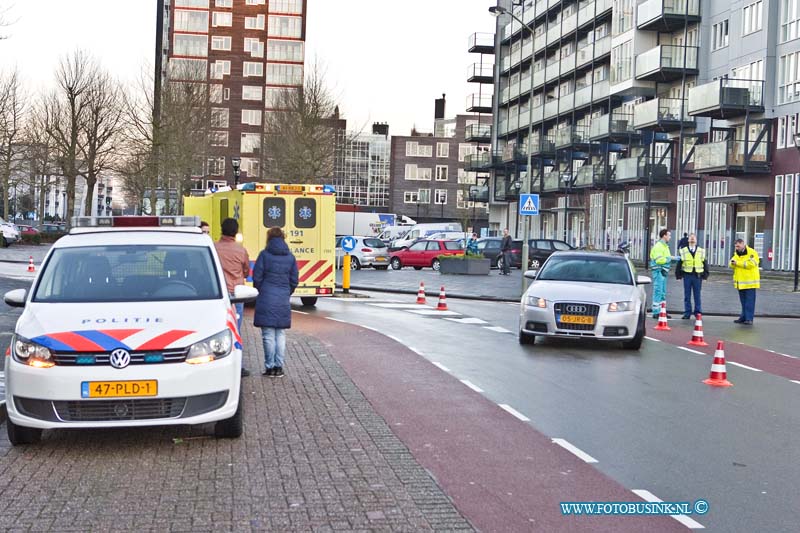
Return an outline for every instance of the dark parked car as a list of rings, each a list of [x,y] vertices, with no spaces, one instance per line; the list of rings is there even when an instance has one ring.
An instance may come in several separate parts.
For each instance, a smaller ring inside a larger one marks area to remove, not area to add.
[[[491,259],[491,267],[502,268],[503,258],[501,250],[502,237],[486,237],[478,240],[477,245],[479,253],[485,258]],[[521,264],[522,240],[512,240],[512,246],[511,267],[519,268]]]
[[[66,224],[60,223],[45,223],[39,226],[39,231],[42,233],[66,233]]]
[[[542,265],[546,259],[556,251],[574,250],[574,247],[564,241],[553,239],[531,239],[529,242],[529,269],[538,270]]]

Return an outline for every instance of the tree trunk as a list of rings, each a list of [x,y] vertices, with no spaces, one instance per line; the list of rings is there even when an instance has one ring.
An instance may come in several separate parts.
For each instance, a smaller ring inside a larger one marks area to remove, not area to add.
[[[86,195],[84,199],[84,216],[93,216],[96,214],[92,211],[92,207],[94,196],[94,188],[97,181],[97,175],[89,173],[85,176],[86,184],[87,184]]]

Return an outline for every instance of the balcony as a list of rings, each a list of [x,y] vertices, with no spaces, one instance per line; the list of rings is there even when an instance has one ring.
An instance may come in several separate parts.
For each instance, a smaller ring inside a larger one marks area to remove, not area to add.
[[[557,192],[566,191],[569,183],[572,179],[571,173],[568,171],[553,170],[553,171],[545,173],[542,182],[542,193],[555,193]]]
[[[548,45],[552,44],[558,41],[561,37],[561,27],[560,23],[552,26],[547,30],[546,35],[546,40]]]
[[[535,70],[533,76],[533,84],[534,88],[539,88],[544,84],[545,72],[545,68],[540,68],[539,70]]]
[[[526,162],[527,154],[523,151],[519,145],[512,143],[508,143],[500,153],[500,160],[502,163],[521,162]]]
[[[558,78],[560,70],[560,62],[556,59],[551,63],[547,65],[545,73],[545,81],[548,82],[552,81]]]
[[[474,94],[467,96],[466,107],[466,111],[472,113],[492,113],[492,95]]]
[[[721,175],[763,174],[770,172],[770,166],[768,145],[767,141],[749,141],[729,139],[722,141],[704,144],[697,144],[694,148],[694,172],[698,174]]]
[[[577,29],[577,13],[573,13],[573,14],[564,18],[562,24],[562,36],[566,37],[567,36]]]
[[[595,102],[608,98],[610,94],[610,82],[607,80],[605,80],[600,82],[596,82],[594,85],[592,100]]]
[[[666,132],[695,127],[695,119],[688,114],[688,108],[686,100],[665,98],[657,98],[638,104],[634,107],[633,124],[634,129],[651,129],[657,131]]]
[[[595,2],[590,2],[579,8],[578,14],[578,26],[581,27],[593,21],[595,17]]]
[[[471,83],[484,83],[489,84],[493,83],[493,64],[487,64],[475,63],[468,68],[467,81]]]
[[[610,55],[612,42],[611,35],[603,38],[596,41],[594,51],[594,59],[599,60],[605,56]]]
[[[575,188],[588,188],[599,187],[605,185],[605,164],[598,164],[586,164],[580,167],[577,172],[572,187]]]
[[[544,110],[544,118],[545,120],[556,117],[558,115],[559,105],[559,101],[557,98],[549,101],[545,103]]]
[[[589,136],[592,141],[601,141],[605,140],[610,141],[623,141],[627,140],[636,133],[632,126],[633,118],[631,114],[615,113],[602,115],[593,119],[590,127]]]
[[[587,105],[591,104],[592,100],[592,86],[590,85],[577,89],[574,94],[574,107],[578,109]]]
[[[684,75],[689,76],[695,76],[699,72],[697,67],[698,47],[688,46],[660,45],[636,57],[636,65],[635,74],[637,80],[658,81],[672,81],[680,78]]]
[[[491,152],[480,152],[466,155],[464,161],[466,170],[471,171],[488,170],[493,165],[493,158]]]
[[[491,33],[473,33],[468,40],[468,53],[489,54],[494,54],[495,48],[495,42],[494,44],[495,35]]]
[[[465,130],[465,141],[468,142],[487,143],[491,142],[491,124],[469,124]]]
[[[555,137],[555,148],[560,149],[574,147],[586,148],[589,143],[588,128],[586,125],[579,124],[556,128]]]
[[[688,24],[694,24],[700,22],[700,0],[647,0],[637,6],[637,29],[642,30],[665,32],[671,32],[681,28]]]
[[[547,135],[541,138],[540,138],[538,144],[535,138],[532,143],[532,149],[531,154],[543,157],[553,157],[555,154],[555,137],[552,135]]]
[[[576,66],[576,62],[577,54],[573,53],[561,59],[560,66],[560,72],[562,77],[569,73],[575,70]]]
[[[518,200],[521,182],[513,176],[506,176],[499,173],[496,173],[493,180],[494,201],[507,202]]]
[[[614,175],[610,177],[609,183],[624,184],[640,184],[645,185],[649,184],[660,185],[673,184],[672,142],[664,141],[644,147],[645,152],[639,155],[626,158],[618,159],[616,163]],[[667,149],[662,151],[654,149],[656,145],[668,145]]]
[[[764,113],[763,95],[765,82],[760,80],[721,79],[689,89],[688,106],[688,113],[693,116],[709,117],[719,119],[726,119],[744,115],[748,113]]]

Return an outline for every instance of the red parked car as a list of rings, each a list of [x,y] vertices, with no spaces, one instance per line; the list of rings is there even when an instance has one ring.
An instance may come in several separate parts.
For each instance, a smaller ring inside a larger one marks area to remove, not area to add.
[[[398,270],[406,266],[411,266],[418,270],[424,267],[431,267],[438,272],[440,264],[438,257],[442,255],[464,255],[464,250],[461,243],[457,241],[447,240],[422,240],[416,242],[409,247],[396,251],[391,254],[390,264],[394,270]]]
[[[39,234],[40,232],[39,230],[29,225],[17,225],[20,231],[21,235],[30,235],[30,236]]]

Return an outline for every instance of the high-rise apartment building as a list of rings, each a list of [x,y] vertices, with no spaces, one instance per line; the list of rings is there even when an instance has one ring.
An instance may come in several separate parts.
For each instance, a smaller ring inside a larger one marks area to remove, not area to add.
[[[337,195],[337,204],[353,205],[380,212],[387,212],[390,204],[390,183],[391,143],[388,124],[374,123],[371,133],[364,132],[352,133],[340,128],[337,133],[337,142],[333,177],[331,184],[335,187]]]
[[[171,79],[208,84],[208,92],[211,102],[211,131],[203,178],[207,182],[233,182],[232,158],[241,158],[241,180],[259,178],[264,157],[261,144],[266,113],[276,109],[284,91],[302,88],[303,82],[306,0],[159,0],[158,14],[157,77],[161,83]]]
[[[523,2],[500,0],[497,5],[515,14],[498,16],[495,44],[495,112],[492,153],[471,166],[492,170],[490,226],[515,225],[518,195],[530,188],[541,195],[541,214],[532,234],[604,249],[615,247],[621,240],[631,241],[633,258],[643,261],[660,228],[697,233],[713,264],[727,265],[735,238],[743,238],[762,254],[764,268],[792,269],[798,204],[800,158],[794,140],[800,118],[800,17],[799,0],[748,1],[702,0],[527,0]],[[527,168],[528,149],[532,156],[531,169]]]

